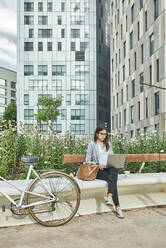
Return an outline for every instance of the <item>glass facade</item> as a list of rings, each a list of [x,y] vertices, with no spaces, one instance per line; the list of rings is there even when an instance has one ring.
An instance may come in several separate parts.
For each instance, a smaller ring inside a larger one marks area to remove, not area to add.
[[[63,133],[70,131],[78,135],[93,135],[95,129],[97,125],[107,123],[108,128],[110,124],[110,62],[110,55],[109,5],[109,0],[100,1],[92,0],[48,1],[46,0],[40,1],[36,4],[25,0],[18,0],[18,12],[20,23],[18,23],[18,63],[18,86],[19,90],[18,95],[18,120],[29,125],[36,123],[34,116],[38,111],[38,95],[43,94],[50,94],[55,98],[60,95],[62,96],[62,103],[61,110],[62,116],[58,117],[57,122],[54,126],[54,131]],[[96,25],[96,19],[98,24],[100,19],[101,26]],[[42,130],[45,131],[47,127],[43,126]]]

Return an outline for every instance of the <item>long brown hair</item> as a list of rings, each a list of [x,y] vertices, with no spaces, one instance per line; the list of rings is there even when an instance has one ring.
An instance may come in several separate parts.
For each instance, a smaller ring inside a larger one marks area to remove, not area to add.
[[[105,144],[107,152],[109,150],[108,135],[108,132],[106,127],[104,126],[98,126],[95,131],[94,136],[94,142],[96,142],[98,138],[97,136],[99,133],[100,132],[104,130],[107,132],[107,134],[103,142]]]

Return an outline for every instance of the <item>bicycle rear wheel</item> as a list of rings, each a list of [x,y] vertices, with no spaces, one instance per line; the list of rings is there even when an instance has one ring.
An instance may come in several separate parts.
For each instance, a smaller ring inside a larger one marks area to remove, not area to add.
[[[59,226],[64,224],[71,220],[76,213],[79,207],[80,201],[80,190],[76,182],[69,176],[63,173],[57,172],[49,172],[40,176],[42,180],[36,179],[29,188],[29,192],[27,196],[27,201],[28,205],[33,204],[35,205],[28,207],[29,212],[32,217],[39,223],[45,226]]]

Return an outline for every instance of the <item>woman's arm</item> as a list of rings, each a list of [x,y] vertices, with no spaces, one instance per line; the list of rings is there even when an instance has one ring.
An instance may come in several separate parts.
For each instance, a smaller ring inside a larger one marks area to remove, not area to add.
[[[85,160],[87,163],[96,164],[95,160],[94,162],[93,159],[93,143],[89,143],[88,146],[87,153],[86,151],[86,156]]]

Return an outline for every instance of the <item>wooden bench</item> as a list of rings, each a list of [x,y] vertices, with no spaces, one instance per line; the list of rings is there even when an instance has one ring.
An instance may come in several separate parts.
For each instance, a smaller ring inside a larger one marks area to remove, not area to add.
[[[166,154],[164,153],[160,153],[155,154],[126,154],[126,158],[125,162],[153,162],[166,161]],[[85,155],[81,154],[64,154],[62,157],[62,161],[64,164],[68,164],[83,163],[85,160]]]
[[[124,209],[129,209],[150,206],[166,205],[166,173],[136,173],[130,174],[127,179],[123,173],[118,176],[118,189],[121,206]],[[97,179],[93,181],[87,181],[79,180],[76,176],[75,178],[81,190],[81,202],[79,211],[81,214],[93,213],[109,211],[111,210],[105,204],[103,200],[107,193],[107,182]],[[166,161],[166,153],[161,153],[159,154],[126,154],[125,162],[142,162],[139,172],[141,171],[145,164],[145,162],[160,162]],[[79,164],[85,162],[85,155],[81,154],[63,154],[62,160],[64,164]]]

